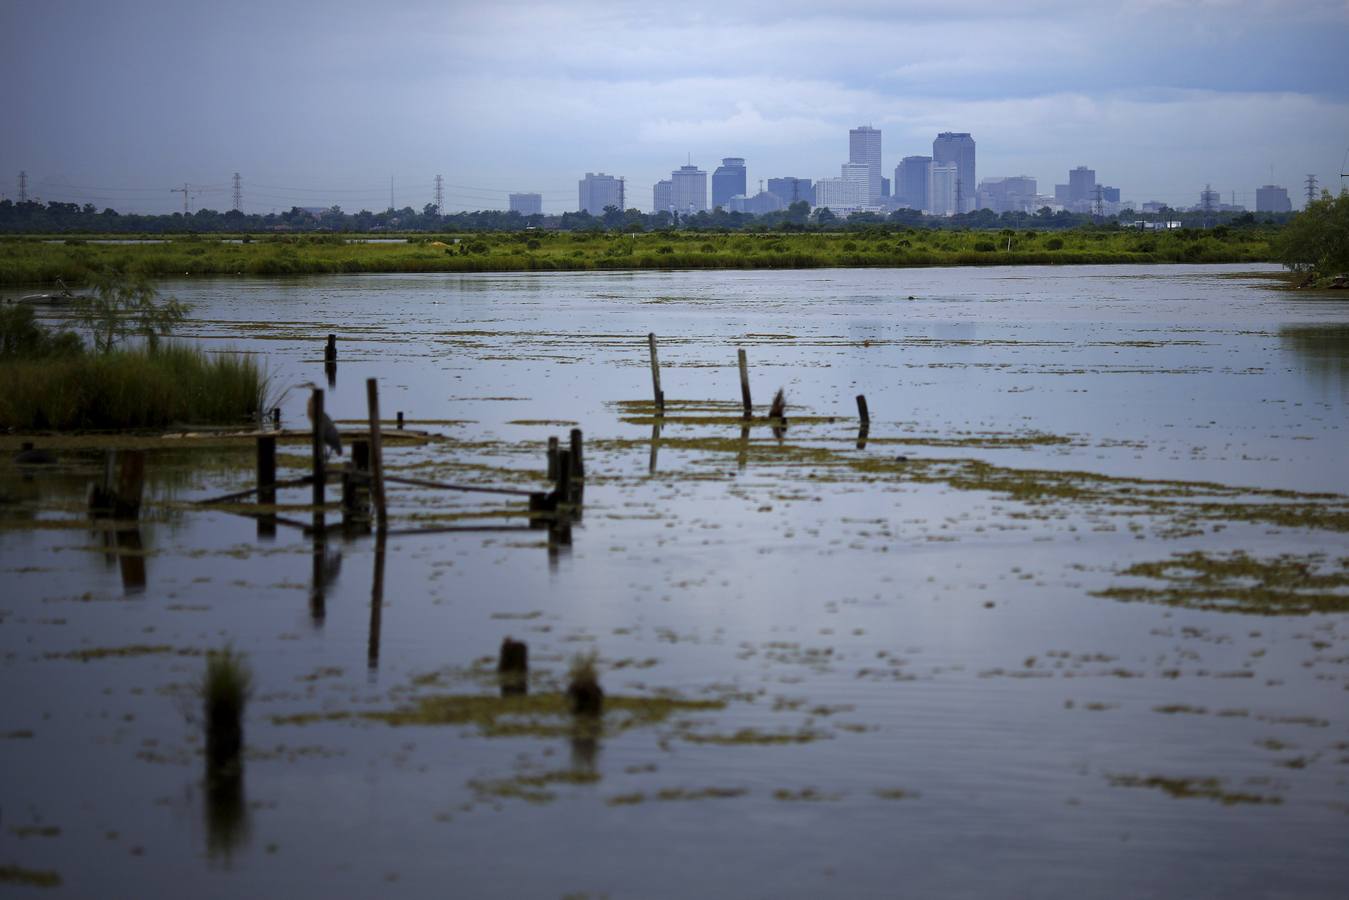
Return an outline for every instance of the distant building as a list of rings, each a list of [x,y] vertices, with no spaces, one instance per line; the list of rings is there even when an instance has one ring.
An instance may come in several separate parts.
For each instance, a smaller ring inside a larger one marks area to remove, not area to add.
[[[807,179],[791,177],[769,178],[767,182],[769,192],[777,196],[788,206],[796,202],[803,201],[815,206],[815,192],[811,178]]]
[[[878,205],[881,197],[881,171],[882,141],[881,132],[869,126],[860,126],[849,131],[849,163],[867,166],[867,194],[866,203],[873,206]]]
[[[881,198],[889,198],[891,195],[891,190],[892,184],[890,179],[882,176],[881,183]]]
[[[1168,204],[1162,201],[1148,201],[1141,204],[1141,212],[1155,214],[1169,208]]]
[[[1055,184],[1054,196],[1055,202],[1066,208],[1069,202],[1070,192],[1070,186],[1066,184]]]
[[[510,193],[509,198],[509,211],[517,212],[524,216],[542,214],[542,198],[540,193]]]
[[[729,212],[740,212],[761,215],[782,210],[786,205],[780,197],[770,191],[760,190],[757,194],[751,197],[740,195],[730,198],[725,208]]]
[[[959,178],[959,167],[955,163],[939,164],[935,160],[929,169],[929,199],[927,211],[932,216],[951,216],[957,214],[957,193]]]
[[[1283,187],[1272,185],[1265,185],[1256,190],[1256,211],[1261,212],[1291,212],[1292,206],[1287,190]]]
[[[929,187],[929,169],[933,160],[928,156],[909,156],[903,158],[896,168],[893,192],[894,205],[907,207],[918,210],[928,209]]]
[[[669,179],[658,181],[653,187],[653,212],[674,212],[673,195],[673,182]]]
[[[1068,209],[1075,212],[1090,212],[1095,199],[1096,177],[1095,171],[1084,166],[1079,166],[1069,171],[1068,197],[1065,204]]]
[[[707,173],[693,165],[686,165],[673,172],[671,177],[672,187],[672,204],[675,211],[681,214],[693,213],[707,210]]]
[[[939,134],[933,143],[933,165],[953,165],[957,166],[956,187],[959,202],[956,207],[957,212],[967,212],[976,208],[977,197],[976,166],[976,145],[970,133],[943,132]]]
[[[747,192],[746,170],[744,158],[724,158],[721,166],[714,171],[712,179],[712,207],[729,208],[725,205],[731,197],[738,195],[744,196]]]
[[[816,208],[828,207],[834,213],[845,216],[868,205],[867,191],[869,186],[868,168],[863,164],[844,163],[843,167],[846,173],[844,177],[820,179],[815,182]],[[852,172],[846,172],[850,166],[855,166]]]
[[[1118,187],[1106,186],[1101,186],[1101,196],[1104,203],[1109,204],[1120,204],[1121,191]]]
[[[624,201],[622,179],[602,173],[587,173],[579,183],[579,209],[594,215],[601,215],[607,206],[613,206],[622,209]]]
[[[980,182],[977,194],[978,208],[987,209],[1000,214],[1004,212],[1031,212],[1037,209],[1037,182],[1032,176],[1020,176],[987,178]]]

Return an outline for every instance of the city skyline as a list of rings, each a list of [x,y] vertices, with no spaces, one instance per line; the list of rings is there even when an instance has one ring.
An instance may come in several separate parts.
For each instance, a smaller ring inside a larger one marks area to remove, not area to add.
[[[0,193],[15,198],[19,171],[28,172],[30,194],[148,213],[181,209],[185,183],[192,208],[229,209],[231,174],[241,172],[246,211],[338,204],[349,210],[433,203],[433,178],[444,175],[444,210],[504,208],[509,193],[540,192],[545,214],[572,208],[579,174],[600,169],[626,177],[630,207],[684,160],[710,171],[725,157],[746,158],[750,187],[769,177],[835,178],[846,152],[838,136],[864,122],[884,133],[883,177],[905,157],[927,153],[939,131],[970,132],[978,139],[980,174],[1034,177],[1044,191],[1075,166],[1088,164],[1131,199],[1190,205],[1207,184],[1252,208],[1258,186],[1283,185],[1300,206],[1305,175],[1335,191],[1349,139],[1349,81],[1340,50],[1349,31],[1344,2],[1276,3],[1236,0],[1200,5],[1154,0],[1116,9],[1042,0],[1012,9],[978,0],[885,4],[863,0],[827,10],[805,5],[689,4],[676,23],[634,5],[514,5],[506,9],[414,2],[376,9],[350,3],[236,4],[226,16],[205,3],[147,0],[117,9],[91,2],[14,0],[0,9],[0,91],[10,123],[0,149]]]

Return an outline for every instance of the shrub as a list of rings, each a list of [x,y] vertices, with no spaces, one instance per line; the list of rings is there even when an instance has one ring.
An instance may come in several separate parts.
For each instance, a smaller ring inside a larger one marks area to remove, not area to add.
[[[28,305],[0,306],[0,359],[15,358],[29,358],[66,357],[80,354],[83,350],[83,345],[78,335],[67,331],[51,332],[36,321],[35,311]]]
[[[1056,237],[1050,239],[1045,242],[1046,249],[1053,251],[1061,250],[1064,245],[1064,241],[1060,238]]]
[[[992,252],[996,249],[994,244],[990,241],[979,241],[974,244],[974,249],[979,252]]]

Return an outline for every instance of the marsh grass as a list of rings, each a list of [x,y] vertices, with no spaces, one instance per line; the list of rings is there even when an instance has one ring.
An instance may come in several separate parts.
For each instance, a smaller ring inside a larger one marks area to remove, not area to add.
[[[208,767],[213,771],[237,766],[243,743],[243,714],[253,688],[253,672],[243,654],[229,645],[217,651],[211,651],[207,656],[205,673],[197,689],[206,723]]]
[[[7,359],[0,362],[0,383],[7,385],[0,397],[0,426],[21,430],[53,429],[68,430],[163,428],[171,423],[214,424],[242,423],[254,418],[265,405],[269,379],[251,357],[226,353],[212,354],[188,346],[166,345],[155,351],[140,349],[49,359]]]
[[[603,712],[604,694],[598,682],[597,665],[597,655],[594,650],[584,653],[578,653],[573,657],[569,667],[567,695],[569,706],[574,715],[597,716]]]

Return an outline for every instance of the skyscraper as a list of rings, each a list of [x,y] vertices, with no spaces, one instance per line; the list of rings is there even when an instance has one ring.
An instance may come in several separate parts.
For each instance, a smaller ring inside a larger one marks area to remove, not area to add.
[[[881,197],[881,165],[882,147],[881,132],[869,126],[860,126],[849,131],[849,162],[868,166],[868,185],[866,199],[867,205],[878,205]]]
[[[707,173],[693,165],[686,165],[672,172],[671,180],[672,184],[671,195],[673,210],[681,214],[703,211],[707,211]]]
[[[933,143],[933,165],[955,165],[957,169],[955,190],[959,200],[956,208],[956,212],[967,212],[976,208],[976,149],[974,141],[969,133],[944,132],[939,134]]]
[[[1265,185],[1256,190],[1256,207],[1258,212],[1291,212],[1292,208],[1288,193],[1285,188],[1273,185]]]
[[[714,171],[712,179],[712,207],[727,208],[727,201],[733,196],[747,194],[747,186],[745,162],[744,158],[724,158],[721,166]]]
[[[524,216],[541,214],[542,199],[539,193],[510,193],[509,198],[509,208],[511,212],[517,212]]]
[[[601,215],[606,206],[614,206],[619,208],[623,207],[622,188],[619,178],[601,173],[587,173],[579,183],[579,209],[594,215]]]
[[[1079,166],[1069,171],[1068,200],[1067,206],[1071,210],[1077,212],[1087,212],[1095,199],[1096,175],[1095,171],[1084,166]]]
[[[803,201],[815,206],[815,194],[811,179],[807,179],[791,177],[768,178],[768,191],[783,201],[784,205],[789,205],[795,202]]]
[[[672,212],[674,208],[672,196],[673,184],[671,180],[667,179],[656,182],[653,189],[653,212]]]
[[[903,158],[896,168],[893,193],[896,204],[918,210],[928,209],[929,191],[929,169],[933,160],[928,156],[909,156]]]
[[[933,216],[952,216],[958,212],[957,201],[959,178],[959,169],[957,163],[939,164],[934,161],[929,168],[928,206],[926,211]]]

